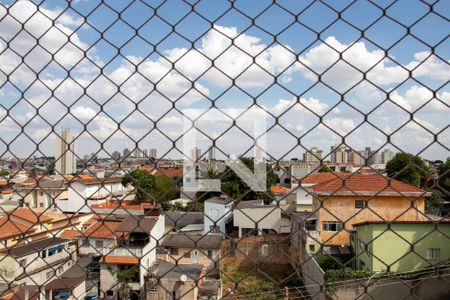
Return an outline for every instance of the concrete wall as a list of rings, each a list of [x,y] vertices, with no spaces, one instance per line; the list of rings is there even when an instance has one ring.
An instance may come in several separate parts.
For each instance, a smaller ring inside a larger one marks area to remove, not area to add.
[[[68,199],[68,191],[66,190],[60,191],[62,190],[41,190],[38,186],[35,190],[27,191],[25,190],[20,192],[21,195],[24,195],[24,201],[25,205],[31,208],[36,208],[38,211],[47,209],[49,206],[48,204],[52,205],[59,199]]]
[[[398,197],[378,196],[371,199],[368,203],[369,208],[361,209],[355,209],[355,200],[363,198],[354,196],[329,196],[331,197],[321,199],[325,209],[321,208],[318,213],[319,219],[318,225],[322,241],[327,241],[327,245],[350,245],[349,235],[349,231],[353,229],[352,224],[368,221],[398,220],[399,221],[406,220],[411,221],[424,219],[423,215],[425,210],[425,200],[423,197],[414,201],[414,208],[411,207],[411,202],[410,198],[404,197]],[[340,232],[328,231],[323,230],[323,221],[339,221],[346,222],[345,229]],[[314,197],[314,208],[320,207],[320,199]]]
[[[435,224],[431,223],[406,223],[404,224],[390,224],[390,231],[386,224],[371,224],[358,226],[352,242],[353,248],[357,257],[359,256],[358,267],[367,269],[373,271],[379,271],[386,270],[389,265],[391,272],[406,272],[430,267],[450,259],[450,223],[445,223],[437,224],[435,230]],[[427,248],[440,248],[440,259],[427,259]],[[364,243],[368,244],[369,251],[364,250],[365,246]],[[414,245],[414,251],[411,250],[411,245]]]
[[[194,281],[187,281],[182,284],[179,280],[175,281],[167,280],[163,279],[156,288],[156,291],[152,292],[151,291],[147,293],[147,300],[173,300],[172,291],[176,291],[176,299],[197,299],[198,293],[198,289]]]
[[[270,229],[280,232],[281,209],[273,206],[266,206],[268,207],[248,208],[238,209],[234,209],[233,213],[234,215],[233,221],[235,227],[239,227],[239,237],[242,237],[242,228],[250,228],[255,229],[257,224],[259,230]]]
[[[216,234],[211,232],[210,231],[210,227],[214,225],[219,226],[220,230],[219,234],[224,235],[226,232],[225,226],[226,224],[226,220],[231,216],[232,212],[232,203],[227,204],[227,205],[205,201],[204,206],[204,233],[211,234]],[[217,211],[217,215],[212,214],[215,211]]]
[[[156,248],[164,233],[165,227],[165,220],[164,215],[160,215],[157,221],[150,234],[150,241],[145,246],[142,251],[143,255],[140,262],[140,283],[142,287],[144,283],[144,276],[146,276],[148,272],[149,267],[155,262],[156,258]]]
[[[314,184],[302,184],[302,186],[301,187],[297,187],[296,192],[296,211],[311,211],[312,209],[313,202],[313,198],[309,191],[310,187]]]
[[[208,251],[207,249],[178,248],[178,255],[164,254],[159,254],[157,258],[171,263],[186,264],[201,264],[205,266],[213,265],[215,261],[216,263],[222,257],[222,253],[220,249],[211,250],[212,254],[211,258],[207,257]],[[184,257],[184,253],[190,253],[190,257]],[[198,254],[195,256],[194,254]]]
[[[115,243],[114,240],[110,239],[100,239],[88,238],[87,243],[88,241],[87,245],[85,239],[80,239],[78,240],[79,250],[79,254],[84,255],[92,254],[97,255],[102,255],[103,253],[107,253],[108,250],[111,250],[111,247],[113,247]],[[103,243],[103,247],[99,248],[95,247],[96,241],[102,241]]]

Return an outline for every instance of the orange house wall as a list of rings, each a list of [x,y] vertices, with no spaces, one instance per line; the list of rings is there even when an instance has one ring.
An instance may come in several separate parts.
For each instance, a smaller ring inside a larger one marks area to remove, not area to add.
[[[363,198],[354,196],[332,196],[328,198],[321,198],[323,202],[323,208],[319,208],[319,225],[320,235],[322,242],[327,245],[341,245],[350,246],[349,233],[353,228],[352,224],[367,221],[381,221],[385,220],[390,221],[394,220],[403,221],[413,221],[424,220],[425,206],[425,198],[422,197],[415,200],[407,197],[380,196],[370,199],[367,203],[367,207],[363,209],[355,209],[355,200]],[[323,221],[340,221],[345,222],[344,229],[340,232],[323,231]],[[319,198],[314,198],[314,207],[320,207],[320,202]]]

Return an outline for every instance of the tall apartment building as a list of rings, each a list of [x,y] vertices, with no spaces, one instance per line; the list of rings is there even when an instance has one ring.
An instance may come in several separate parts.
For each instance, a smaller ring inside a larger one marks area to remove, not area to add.
[[[67,175],[72,174],[76,172],[75,144],[73,137],[68,129],[63,129],[59,136],[57,136],[56,144],[55,161],[55,173],[58,175]]]
[[[381,156],[381,162],[382,164],[386,164],[391,160],[392,160],[395,155],[395,153],[389,149],[386,149],[382,151]]]
[[[199,161],[201,156],[201,149],[197,147],[196,147],[191,150],[191,154],[190,159],[191,159],[195,161]]]
[[[311,149],[306,151],[303,155],[303,158],[304,162],[310,163],[311,162],[319,162],[322,158],[323,150],[322,150],[317,147],[312,147]]]
[[[374,157],[372,157],[373,153],[370,147],[367,147],[363,150],[359,151],[359,154],[361,158],[361,164],[368,165],[370,165],[374,163]]]
[[[151,149],[150,149],[149,153],[149,157],[153,158],[157,158],[157,149],[153,148]]]
[[[128,158],[130,156],[131,152],[128,148],[125,148],[123,151],[123,156],[124,158]]]
[[[337,164],[348,163],[347,150],[345,145],[340,145],[342,146],[331,146],[330,151],[330,159],[331,163]]]

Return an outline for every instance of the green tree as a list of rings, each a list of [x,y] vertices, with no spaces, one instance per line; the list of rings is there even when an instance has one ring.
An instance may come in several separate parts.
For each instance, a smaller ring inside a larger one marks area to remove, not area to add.
[[[238,200],[265,199],[263,200],[267,203],[274,199],[274,195],[270,190],[271,186],[278,182],[279,180],[278,176],[274,172],[272,168],[268,165],[266,165],[266,184],[267,190],[264,192],[256,192],[250,189],[244,181],[228,166],[226,168],[218,177],[221,178],[221,185],[222,191],[231,197]],[[253,172],[254,170],[254,160],[251,158],[247,158],[245,157],[240,160]]]
[[[119,284],[119,290],[118,292],[120,296],[120,299],[130,299],[130,294],[131,290],[129,286],[129,283],[137,281],[139,281],[138,277],[139,273],[139,270],[137,266],[133,266],[131,267],[119,267],[118,269],[114,269],[110,268],[110,272],[114,275]]]
[[[135,201],[138,203],[147,202],[155,200],[156,184],[155,176],[152,175],[148,172],[144,170],[135,170],[129,173],[128,173],[123,177],[122,181],[122,185],[126,187],[130,185],[134,187],[136,192],[136,196]]]
[[[445,163],[444,163],[439,167],[438,172],[439,177],[438,182],[439,187],[445,191],[447,195],[443,195],[446,199],[450,200],[450,157],[446,159]]]
[[[327,173],[331,173],[333,172],[328,166],[324,165],[322,165],[318,171],[320,173],[326,172]]]
[[[32,168],[28,170],[27,174],[29,178],[35,178],[37,175],[37,170],[34,168]]]
[[[0,175],[1,177],[5,177],[9,175],[9,171],[5,170],[0,170]]]
[[[421,188],[426,188],[428,184],[430,177],[430,170],[423,160],[419,157],[408,153],[397,153],[392,160],[389,161],[386,165],[386,170],[387,174],[390,178],[394,178],[401,181]]]

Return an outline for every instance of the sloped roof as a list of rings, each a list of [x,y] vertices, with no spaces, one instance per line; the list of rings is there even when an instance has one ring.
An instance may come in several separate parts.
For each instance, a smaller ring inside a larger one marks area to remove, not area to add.
[[[173,226],[179,229],[188,225],[193,224],[200,224],[204,222],[204,216],[203,212],[189,212],[169,211],[165,211],[164,213],[165,221],[165,225]]]
[[[86,185],[92,185],[112,183],[118,183],[122,182],[122,177],[118,176],[109,176],[111,177],[97,178],[96,177],[90,178],[85,178],[75,177],[73,181],[80,182]]]
[[[414,186],[377,174],[351,174],[323,182],[313,186],[312,189],[313,193],[320,195],[331,195],[329,194],[338,195],[365,195],[372,196],[376,195],[385,196],[416,196],[425,195],[425,191]]]
[[[35,231],[34,227],[29,226],[16,222],[14,222],[9,219],[4,217],[0,217],[0,239],[4,239],[28,233]]]
[[[220,235],[193,235],[172,233],[167,235],[164,239],[162,243],[162,247],[186,248],[209,249],[217,249],[221,248],[222,243],[223,239]]]
[[[337,179],[337,178],[349,175],[351,173],[339,172],[334,173],[328,172],[318,172],[313,174],[312,174],[300,180],[299,178],[298,182],[299,181],[303,184],[316,184],[324,182],[330,180]]]
[[[95,223],[80,234],[77,236],[82,237],[94,238],[103,239],[114,239],[114,236],[120,236],[114,232],[121,223],[121,221],[113,221],[97,220]]]
[[[51,221],[52,219],[51,217],[45,214],[36,212],[29,208],[24,207],[22,208],[18,208],[14,210],[9,211],[8,214],[32,223],[41,223]]]
[[[270,190],[272,191],[270,192],[277,193],[287,193],[289,190],[289,188],[282,186],[271,186]]]
[[[115,231],[118,232],[133,232],[150,233],[153,228],[157,222],[158,221],[158,217],[141,216],[136,216],[130,215],[125,218],[116,229]]]
[[[7,249],[0,250],[0,255],[9,255],[15,257],[21,257],[31,253],[43,250],[52,246],[61,244],[71,241],[69,240],[56,237],[50,237],[52,238],[47,238],[40,240],[24,244],[17,244]]]

